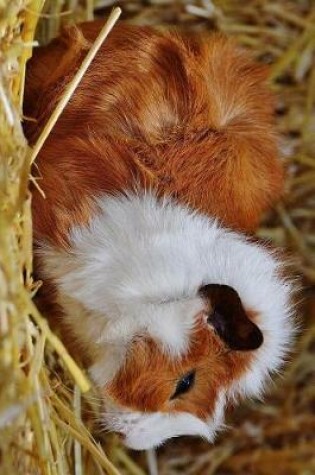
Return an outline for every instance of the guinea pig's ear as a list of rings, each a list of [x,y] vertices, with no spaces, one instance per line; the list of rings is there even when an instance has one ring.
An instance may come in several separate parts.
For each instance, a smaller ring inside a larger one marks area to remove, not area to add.
[[[238,294],[232,287],[226,285],[210,284],[200,288],[199,292],[201,296],[209,301],[211,305],[211,311],[208,318],[208,322],[215,330],[218,335],[226,344],[230,349],[242,351],[254,350],[260,347],[263,342],[263,336],[260,330],[247,315],[240,298]]]

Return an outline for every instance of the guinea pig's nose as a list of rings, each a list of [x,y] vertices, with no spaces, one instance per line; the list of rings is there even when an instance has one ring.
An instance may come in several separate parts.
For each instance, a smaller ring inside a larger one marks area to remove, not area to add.
[[[120,442],[124,443],[125,439],[126,439],[126,435],[121,431],[117,430],[113,431],[115,432],[116,436]]]
[[[122,430],[118,429],[114,428],[116,429],[111,429],[111,431],[115,433],[115,438],[119,444],[125,445],[127,435],[126,437],[126,433]]]

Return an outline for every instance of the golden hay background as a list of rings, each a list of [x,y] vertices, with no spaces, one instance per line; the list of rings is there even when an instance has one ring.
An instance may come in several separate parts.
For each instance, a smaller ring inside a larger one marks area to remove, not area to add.
[[[214,446],[190,438],[171,441],[157,452],[159,475],[233,475],[310,475],[315,473],[315,205],[315,60],[315,3],[311,0],[250,0],[241,2],[236,0],[150,0],[120,1],[123,11],[122,18],[137,24],[174,24],[198,31],[218,29],[236,37],[241,45],[251,50],[258,59],[271,64],[271,86],[278,95],[277,124],[281,139],[281,147],[289,170],[285,200],[265,220],[258,234],[288,248],[295,257],[297,270],[303,279],[304,288],[301,309],[302,332],[284,377],[279,380],[264,403],[253,402],[243,406],[230,416],[231,429],[220,436]],[[85,378],[33,306],[31,298],[37,287],[32,281],[30,197],[27,191],[31,153],[24,139],[20,123],[25,63],[34,45],[33,36],[35,25],[39,21],[36,37],[41,44],[56,35],[62,23],[108,15],[115,2],[111,0],[86,1],[72,0],[0,0],[0,475],[56,474],[97,475],[102,473],[142,475],[149,472],[146,455],[125,451],[114,436],[99,434],[94,427],[93,438],[80,419],[92,430],[94,425],[93,406],[97,413],[97,396],[90,393],[88,398],[82,396],[81,391],[86,383]],[[154,457],[150,454],[151,473],[154,475]]]

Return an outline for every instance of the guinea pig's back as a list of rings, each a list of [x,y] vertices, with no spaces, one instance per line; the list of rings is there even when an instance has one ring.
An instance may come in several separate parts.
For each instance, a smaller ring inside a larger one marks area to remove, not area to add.
[[[196,35],[121,24],[114,28],[96,56],[46,142],[37,161],[42,187],[52,189],[51,197],[61,189],[71,189],[70,200],[66,199],[67,194],[54,196],[74,218],[76,209],[89,209],[93,196],[129,191],[135,188],[154,188],[159,195],[169,195],[203,213],[217,217],[228,226],[244,230],[252,230],[257,224],[261,215],[281,193],[283,178],[282,166],[278,158],[272,117],[273,99],[265,84],[266,69],[253,62],[229,40],[220,35]],[[25,129],[31,142],[35,141],[64,89],[75,73],[103,23],[98,21],[65,30],[62,36],[35,54],[29,65],[27,76],[25,114],[36,118],[35,125],[30,122]],[[35,232],[38,213],[35,204]],[[56,216],[52,216],[55,226]]]

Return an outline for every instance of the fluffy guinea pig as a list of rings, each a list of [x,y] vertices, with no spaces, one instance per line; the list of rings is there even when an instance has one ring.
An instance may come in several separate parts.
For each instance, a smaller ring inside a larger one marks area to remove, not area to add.
[[[247,236],[257,226],[262,214],[282,195],[283,171],[278,155],[273,122],[273,100],[265,85],[266,71],[222,35],[196,35],[121,24],[114,29],[99,51],[42,149],[33,170],[46,197],[33,189],[33,212],[36,276],[44,282],[37,298],[40,308],[59,329],[70,350],[80,355],[99,389],[103,402],[102,425],[121,434],[129,448],[143,449],[158,445],[170,437],[185,435],[199,435],[211,441],[223,422],[226,405],[244,396],[259,396],[270,374],[279,369],[292,339],[293,327],[290,283],[284,278],[283,266],[276,254]],[[35,142],[61,95],[102,26],[98,21],[67,29],[48,46],[36,50],[27,68],[25,115],[36,120],[26,122],[25,131],[31,143]]]

